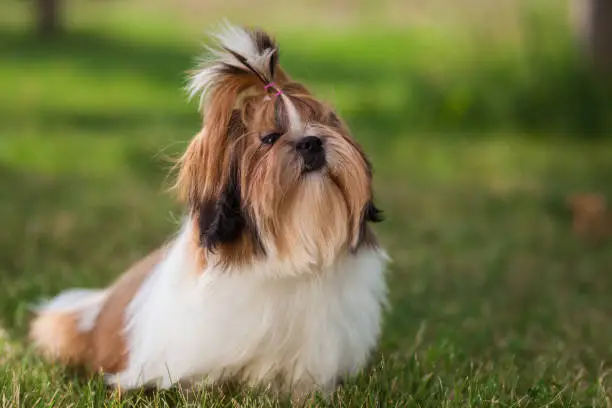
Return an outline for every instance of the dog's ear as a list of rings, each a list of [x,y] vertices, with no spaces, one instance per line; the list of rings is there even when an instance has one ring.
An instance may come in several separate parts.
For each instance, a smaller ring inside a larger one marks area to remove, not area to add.
[[[383,221],[382,211],[377,208],[370,198],[363,209],[361,215],[361,219],[359,227],[359,235],[355,245],[350,248],[354,251],[363,246],[377,246],[377,240],[374,233],[368,225],[369,222],[373,222],[377,223]]]
[[[239,153],[236,149],[238,145],[236,141],[246,132],[246,128],[241,118],[240,110],[233,109],[227,126],[226,137],[229,142],[229,174],[216,200],[207,202],[200,207],[199,220],[201,245],[212,251],[219,245],[236,241],[242,234],[246,226],[246,221],[241,202],[240,178],[238,172],[238,157]]]
[[[363,222],[374,222],[378,223],[384,220],[381,210],[377,208],[373,202],[373,200],[369,200],[364,207],[363,214]]]
[[[216,254],[216,261],[220,266],[246,262],[251,257],[264,251],[253,223],[244,208],[241,197],[240,172],[240,161],[243,156],[246,129],[240,110],[234,108],[222,132],[220,127],[214,128],[219,132],[213,132],[207,125],[190,144],[180,163],[177,185],[180,195],[189,206],[190,214],[195,226],[196,241],[203,250]]]
[[[241,200],[240,178],[238,172],[239,165],[238,160],[240,156],[238,139],[246,132],[239,110],[233,110],[224,129],[216,129],[218,133],[206,128],[195,138],[187,149],[186,156],[179,175],[179,181],[192,215],[197,221],[199,229],[200,245],[212,251],[220,244],[229,243],[239,238],[243,231],[246,224],[242,209]]]

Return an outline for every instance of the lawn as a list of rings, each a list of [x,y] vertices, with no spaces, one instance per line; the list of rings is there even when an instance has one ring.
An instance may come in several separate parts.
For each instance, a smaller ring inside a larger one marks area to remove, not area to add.
[[[331,402],[317,401],[312,406],[483,407],[612,406],[612,243],[590,244],[573,236],[565,196],[579,191],[599,191],[612,196],[612,146],[609,95],[592,83],[567,50],[562,24],[553,18],[540,32],[553,34],[525,43],[508,38],[470,36],[451,25],[445,29],[355,24],[338,28],[274,23],[282,49],[281,64],[337,106],[374,162],[377,200],[387,219],[375,228],[393,260],[389,273],[392,308],[386,317],[383,337],[370,367],[339,391]],[[167,191],[171,161],[200,127],[196,106],[183,94],[184,74],[200,51],[199,28],[141,17],[128,25],[130,13],[102,25],[88,14],[73,16],[72,31],[53,41],[41,41],[26,33],[19,4],[0,21],[0,406],[112,407],[149,406],[264,407],[278,405],[264,394],[242,390],[209,390],[188,400],[180,390],[118,396],[105,389],[100,378],[84,379],[73,372],[46,364],[29,351],[25,337],[31,303],[71,286],[94,287],[105,285],[126,267],[175,231],[182,211]]]

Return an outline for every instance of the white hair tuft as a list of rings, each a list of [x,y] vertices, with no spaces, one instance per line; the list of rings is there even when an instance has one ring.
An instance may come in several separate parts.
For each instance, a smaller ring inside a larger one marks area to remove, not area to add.
[[[190,75],[186,89],[190,99],[200,95],[200,109],[204,108],[211,90],[223,81],[222,80],[236,71],[250,73],[256,76],[265,84],[273,80],[278,54],[278,48],[275,42],[267,33],[257,30],[252,30],[237,26],[225,21],[217,31],[210,34],[214,44],[205,47],[209,53],[207,57],[200,60],[197,68]]]

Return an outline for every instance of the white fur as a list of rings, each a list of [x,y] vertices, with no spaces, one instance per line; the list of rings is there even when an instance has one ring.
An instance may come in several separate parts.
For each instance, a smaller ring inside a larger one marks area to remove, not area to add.
[[[308,274],[287,270],[284,278],[265,270],[278,268],[273,260],[232,270],[223,270],[211,264],[203,270],[196,270],[193,254],[189,248],[191,222],[186,222],[168,255],[143,285],[129,306],[126,331],[129,348],[128,366],[125,371],[107,377],[107,382],[127,388],[149,385],[167,387],[177,382],[203,380],[210,383],[236,377],[253,385],[269,385],[308,391],[332,389],[338,379],[354,373],[364,366],[379,337],[382,310],[386,297],[386,287],[383,270],[387,258],[383,251],[370,248],[346,256],[325,269]]]
[[[45,302],[33,308],[35,312],[56,313],[63,313],[70,312],[77,313],[79,317],[78,324],[78,330],[85,332],[92,329],[105,301],[107,294],[107,290],[72,289],[63,292],[59,295],[47,302]]]
[[[304,131],[304,126],[302,123],[301,116],[297,111],[294,105],[289,98],[285,94],[281,94],[282,99],[286,107],[289,121],[289,132],[291,136],[297,137],[302,135]]]

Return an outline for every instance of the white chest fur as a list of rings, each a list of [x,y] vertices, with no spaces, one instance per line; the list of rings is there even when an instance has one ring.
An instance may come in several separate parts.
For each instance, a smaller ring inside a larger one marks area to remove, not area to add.
[[[143,286],[127,310],[128,368],[122,372],[106,379],[109,383],[131,388],[149,384],[167,387],[179,381],[204,379],[208,383],[236,377],[251,384],[277,385],[282,388],[293,387],[326,389],[333,386],[337,380],[362,368],[376,344],[380,332],[382,308],[386,297],[384,274],[386,255],[378,249],[363,249],[338,261],[330,269],[311,274],[281,278],[258,272],[264,265],[229,272],[210,267],[203,271],[194,271],[193,262],[187,255],[188,231],[183,230],[165,259]]]

